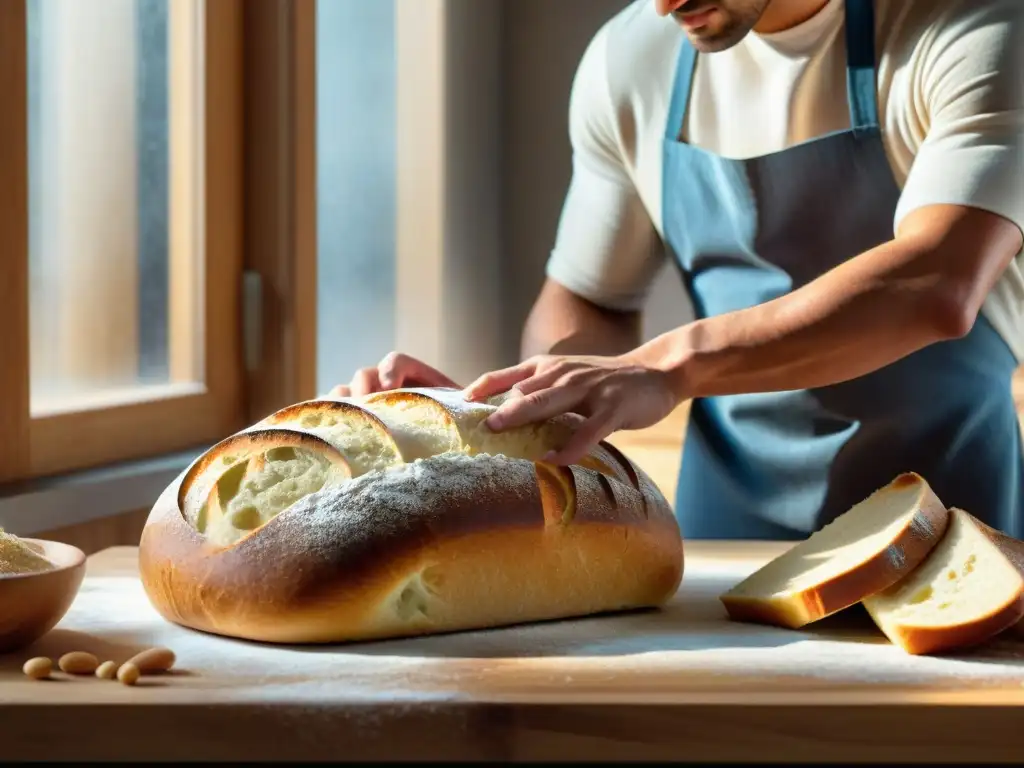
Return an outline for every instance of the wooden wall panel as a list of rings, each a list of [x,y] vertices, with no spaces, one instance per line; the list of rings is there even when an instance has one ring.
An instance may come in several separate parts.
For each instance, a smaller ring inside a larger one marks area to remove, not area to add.
[[[149,513],[147,508],[34,534],[33,538],[48,539],[72,545],[82,549],[87,556],[107,548],[117,546],[134,546],[138,544],[145,523]]]

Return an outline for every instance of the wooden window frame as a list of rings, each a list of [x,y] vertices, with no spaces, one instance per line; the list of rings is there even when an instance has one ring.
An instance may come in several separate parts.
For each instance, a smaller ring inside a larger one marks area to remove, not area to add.
[[[4,108],[0,108],[0,314],[0,324],[7,329],[0,350],[0,480],[14,479],[28,474],[31,464],[28,447],[30,441],[29,340],[27,329],[29,311],[28,292],[28,180],[27,73],[26,6],[24,0],[0,3],[0,94],[4,94]]]
[[[171,361],[173,373],[202,373],[201,385],[166,386],[132,400],[131,395],[112,402],[97,401],[88,409],[32,416],[29,377],[27,56],[26,31],[26,0],[5,0],[0,5],[0,185],[0,325],[5,328],[3,360],[0,371],[0,481],[59,475],[77,470],[181,450],[219,438],[244,425],[245,405],[241,360],[240,301],[242,262],[243,163],[242,150],[243,113],[242,0],[206,0],[203,9],[205,77],[203,83],[203,162],[201,179],[173,178],[172,189],[201,185],[203,205],[200,223],[173,218],[170,239],[198,235],[204,248],[201,275],[171,271],[171,293],[187,294],[178,285],[201,283],[204,291],[196,298],[203,302],[203,360],[190,360],[172,347]],[[184,310],[171,312],[171,323],[194,323],[193,306],[178,303]],[[171,147],[184,140],[178,126],[171,125]],[[188,173],[179,162],[171,174]]]
[[[284,406],[316,396],[317,325],[316,10],[316,0],[245,0],[244,44],[245,88],[245,270],[259,284],[260,306],[250,321],[257,325],[250,339],[255,349],[246,371],[247,417],[249,424]]]

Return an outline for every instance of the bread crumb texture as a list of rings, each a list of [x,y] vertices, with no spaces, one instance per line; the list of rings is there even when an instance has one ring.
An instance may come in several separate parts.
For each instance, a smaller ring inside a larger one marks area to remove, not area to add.
[[[898,584],[865,600],[865,606],[882,629],[895,632],[897,627],[939,628],[957,626],[992,616],[1019,600],[1024,587],[1024,577],[1014,563],[972,517],[958,509],[953,511],[947,533],[925,562]]]
[[[20,575],[45,572],[54,569],[55,565],[50,561],[38,550],[36,546],[0,529],[0,576]]]

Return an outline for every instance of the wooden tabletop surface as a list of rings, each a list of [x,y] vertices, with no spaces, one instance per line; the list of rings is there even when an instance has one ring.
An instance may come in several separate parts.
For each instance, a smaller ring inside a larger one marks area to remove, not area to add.
[[[786,546],[780,544],[693,542],[686,547],[686,573],[680,594],[663,610],[372,644],[307,648],[262,646],[193,632],[164,622],[149,606],[137,577],[135,548],[114,548],[92,556],[81,592],[62,623],[30,649],[0,657],[0,756],[9,759],[347,759],[400,758],[524,760],[528,759],[845,760],[1020,760],[1024,755],[1024,645],[1005,637],[978,653],[952,658],[910,657],[887,642],[864,612],[854,609],[800,632],[728,622],[716,596]],[[89,677],[30,681],[19,670],[30,656],[85,650],[119,661],[152,644],[174,648],[179,662],[173,674],[143,679],[135,688]]]

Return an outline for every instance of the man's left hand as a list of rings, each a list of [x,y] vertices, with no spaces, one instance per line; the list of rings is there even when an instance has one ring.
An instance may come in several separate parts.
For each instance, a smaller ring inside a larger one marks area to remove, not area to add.
[[[667,373],[618,357],[574,356],[538,356],[512,367],[483,375],[463,391],[466,399],[478,401],[506,392],[512,395],[486,421],[487,426],[497,432],[545,420],[562,414],[573,413],[583,417],[573,436],[561,449],[546,456],[544,461],[565,465],[578,462],[600,441],[619,430],[640,429],[653,425],[670,414],[680,402]]]

